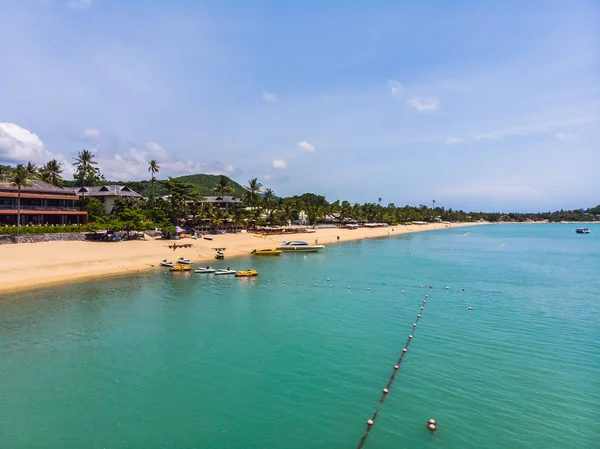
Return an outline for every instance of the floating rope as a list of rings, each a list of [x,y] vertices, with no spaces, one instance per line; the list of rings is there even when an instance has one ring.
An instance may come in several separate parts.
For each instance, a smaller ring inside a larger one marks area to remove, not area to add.
[[[408,350],[409,345],[412,339],[418,323],[421,318],[422,314],[427,303],[428,295],[427,295],[420,309],[420,312],[417,316],[417,318],[413,324],[411,333],[408,337],[405,345],[397,362],[394,366],[393,371],[385,387],[382,391],[382,395],[377,408],[371,418],[367,422],[367,427],[356,449],[362,449],[367,439],[369,433],[374,424],[375,421],[383,403],[386,398],[393,383],[400,369],[400,367]]]

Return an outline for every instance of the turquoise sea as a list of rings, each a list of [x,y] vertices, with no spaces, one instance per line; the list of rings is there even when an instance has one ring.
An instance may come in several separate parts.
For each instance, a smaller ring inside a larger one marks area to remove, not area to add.
[[[471,227],[336,244],[314,255],[287,254],[279,258],[225,260],[221,265],[260,270],[256,281],[161,271],[0,296],[0,448],[356,448],[376,408],[425,298],[429,297],[403,362],[363,447],[368,448],[600,448],[600,225],[590,225],[592,235],[575,235],[575,225],[502,225]],[[438,421],[438,430],[431,434],[424,425],[431,417]]]

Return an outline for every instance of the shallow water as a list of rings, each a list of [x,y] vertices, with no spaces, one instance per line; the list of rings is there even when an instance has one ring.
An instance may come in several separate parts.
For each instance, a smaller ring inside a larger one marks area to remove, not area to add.
[[[592,235],[575,235],[574,225],[504,225],[453,229],[333,245],[314,255],[286,254],[279,258],[227,260],[220,265],[254,266],[261,274],[254,280],[164,271],[52,288],[24,294],[0,296],[0,448],[158,447],[191,448],[348,448],[357,446],[410,332],[426,294],[430,296],[400,370],[368,436],[364,448],[598,448],[600,404],[600,226],[591,225]],[[431,434],[424,426],[429,417],[438,420],[439,430]]]

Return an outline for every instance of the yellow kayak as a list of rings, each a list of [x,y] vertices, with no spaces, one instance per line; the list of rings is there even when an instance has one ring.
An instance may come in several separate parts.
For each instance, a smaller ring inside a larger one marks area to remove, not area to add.
[[[253,269],[249,269],[249,270],[238,271],[235,275],[237,277],[244,277],[257,276],[259,272]]]
[[[256,250],[256,249],[251,252],[252,255],[261,256],[277,256],[282,254],[282,250],[272,249],[262,249]]]
[[[170,268],[170,271],[190,271],[191,269],[192,268],[188,265],[186,265],[178,264]]]

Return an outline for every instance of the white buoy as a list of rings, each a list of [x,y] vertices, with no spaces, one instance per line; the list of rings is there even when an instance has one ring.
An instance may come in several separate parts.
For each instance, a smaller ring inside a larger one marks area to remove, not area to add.
[[[399,365],[395,365],[394,368],[396,370],[400,369],[399,368]]]
[[[301,284],[299,281],[298,285],[302,285]]]
[[[332,285],[330,283],[329,287],[332,288]]]
[[[314,286],[315,287],[318,285],[315,283]]]
[[[349,286],[346,288],[351,289],[351,287]]]
[[[370,288],[367,288],[367,291],[370,291]]]
[[[405,353],[407,352],[407,348],[403,348],[402,352]]]
[[[372,419],[369,419],[367,422],[368,425],[371,426],[375,423],[374,422]]]
[[[420,288],[423,288],[423,285],[420,285]]]
[[[425,298],[428,299],[429,297],[427,294]]]
[[[468,310],[472,310],[472,306],[471,308],[469,305]]]
[[[384,388],[383,391],[384,394],[386,394],[390,391],[386,388]]]
[[[421,318],[421,316],[422,315],[418,314],[418,318]]]
[[[434,419],[430,419],[428,423],[431,424],[436,425],[436,421]]]
[[[449,289],[449,286],[446,286],[446,289]]]
[[[436,430],[436,425],[432,424],[429,424],[428,427],[431,432],[432,430],[432,432]]]
[[[416,328],[417,324],[416,326],[416,323],[413,323],[413,328]]]
[[[423,304],[426,304],[428,302],[425,300],[424,299]]]
[[[411,339],[413,338],[413,336],[411,333],[408,338]]]
[[[401,292],[403,295],[405,293],[403,289]]]
[[[424,307],[421,307],[420,310],[423,311],[424,309]]]
[[[331,278],[327,278],[327,281],[331,280],[329,279]]]

